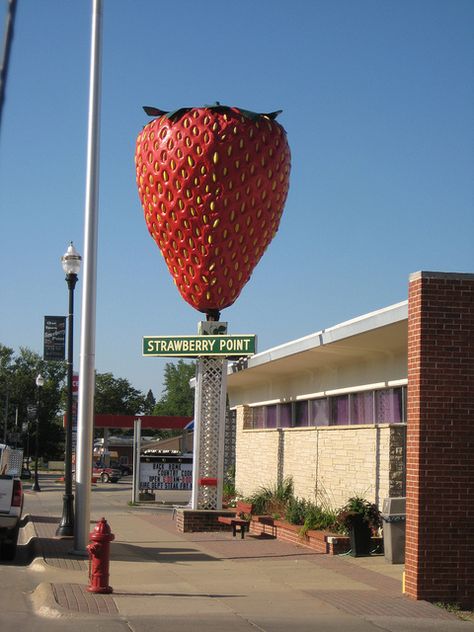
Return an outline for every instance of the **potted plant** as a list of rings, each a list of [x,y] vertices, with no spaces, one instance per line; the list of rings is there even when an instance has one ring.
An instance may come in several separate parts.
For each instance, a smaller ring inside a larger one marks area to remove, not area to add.
[[[351,549],[350,554],[354,556],[370,555],[371,541],[372,535],[377,532],[381,525],[381,514],[376,505],[360,497],[351,497],[338,514],[337,521],[348,533],[350,537]]]

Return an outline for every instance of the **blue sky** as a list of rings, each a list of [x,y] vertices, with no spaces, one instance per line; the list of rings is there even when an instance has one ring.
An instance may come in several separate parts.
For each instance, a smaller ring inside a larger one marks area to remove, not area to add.
[[[284,110],[278,120],[286,128],[292,155],[290,190],[280,229],[236,303],[221,313],[231,333],[256,333],[259,351],[407,298],[408,275],[416,270],[474,271],[474,112],[474,3],[470,0],[242,0],[236,4],[214,1],[104,0],[96,353],[96,370],[126,378],[140,390],[160,393],[165,359],[141,357],[142,335],[195,334],[201,315],[184,302],[174,285],[159,251],[147,231],[135,184],[134,151],[136,135],[147,121],[142,104],[168,109],[217,101],[258,111]],[[17,350],[24,345],[42,354],[43,316],[67,314],[67,290],[59,260],[71,239],[83,254],[86,144],[91,8],[89,0],[19,0],[0,140],[0,342]],[[76,369],[78,365],[82,277],[76,289]],[[6,1],[0,0],[2,27]]]

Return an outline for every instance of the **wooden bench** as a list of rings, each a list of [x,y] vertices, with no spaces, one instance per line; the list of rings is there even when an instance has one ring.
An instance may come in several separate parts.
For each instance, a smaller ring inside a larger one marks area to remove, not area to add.
[[[232,527],[232,531],[233,537],[235,537],[239,528],[241,536],[243,540],[246,531],[249,531],[250,518],[253,508],[252,504],[238,501],[235,508],[235,516],[218,516],[218,523],[226,524]]]

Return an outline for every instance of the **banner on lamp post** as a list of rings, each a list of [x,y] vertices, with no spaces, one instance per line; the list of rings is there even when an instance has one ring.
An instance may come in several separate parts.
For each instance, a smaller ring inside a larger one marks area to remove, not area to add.
[[[66,316],[44,316],[44,346],[43,359],[46,361],[65,361]]]

